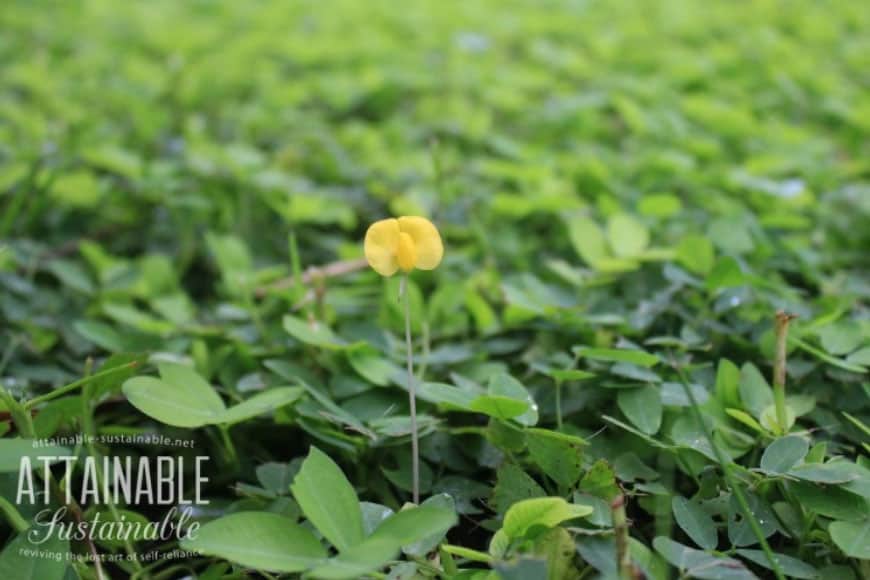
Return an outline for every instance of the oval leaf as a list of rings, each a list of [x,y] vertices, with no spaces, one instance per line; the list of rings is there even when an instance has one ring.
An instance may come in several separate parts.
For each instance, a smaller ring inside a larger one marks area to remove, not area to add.
[[[560,497],[544,497],[519,501],[510,507],[504,517],[503,531],[509,538],[519,538],[523,536],[532,528],[536,526],[553,527],[564,521],[587,516],[594,511],[591,506],[572,504]]]
[[[182,548],[217,557],[254,569],[288,573],[304,571],[317,565],[327,557],[327,552],[312,533],[284,516],[265,512],[241,512],[225,516],[203,525],[194,539],[186,539],[181,542]]]
[[[291,487],[292,492],[301,509],[313,526],[340,551],[344,551],[364,540],[362,513],[356,493],[344,474],[335,462],[320,450],[312,446],[308,456],[305,460]]]
[[[706,550],[712,550],[716,548],[718,541],[716,526],[711,516],[700,507],[697,503],[683,497],[677,496],[672,499],[672,508],[675,519],[684,532],[700,547]]]
[[[792,435],[780,438],[771,443],[765,450],[762,456],[760,465],[763,470],[775,473],[786,473],[804,459],[809,449],[808,443],[804,438]]]

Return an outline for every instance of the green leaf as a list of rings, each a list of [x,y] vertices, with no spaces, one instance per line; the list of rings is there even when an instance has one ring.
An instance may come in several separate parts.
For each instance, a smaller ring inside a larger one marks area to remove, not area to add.
[[[604,459],[597,460],[583,477],[580,484],[580,489],[589,494],[610,502],[618,496],[621,492],[616,480],[614,472],[610,465]]]
[[[691,234],[681,239],[677,247],[677,260],[685,267],[692,272],[702,275],[708,274],[713,268],[715,261],[715,255],[713,245],[707,237],[699,235]]]
[[[706,435],[698,423],[695,417],[689,414],[682,414],[675,420],[671,426],[671,438],[675,444],[681,447],[701,454],[712,461],[716,461],[716,455],[711,447]],[[709,422],[709,418],[705,417],[705,423]]]
[[[668,193],[662,193],[660,194],[649,194],[642,197],[638,205],[638,209],[642,214],[655,217],[669,217],[679,213],[682,209],[682,203],[679,197]]]
[[[72,455],[71,449],[53,445],[44,445],[41,440],[14,438],[1,438],[0,443],[0,473],[18,473],[21,465],[21,461],[24,457],[28,457],[34,469],[40,468],[43,464],[42,458],[46,458]],[[53,459],[49,463],[56,463],[60,459]]]
[[[736,408],[740,406],[740,396],[739,392],[740,376],[740,371],[737,366],[728,359],[723,358],[719,360],[716,378],[715,389],[716,395],[719,401],[726,407]]]
[[[728,408],[730,409],[726,409],[726,414],[746,426],[752,429],[758,433],[766,435],[768,432],[759,422],[750,415],[742,410]]]
[[[485,414],[491,417],[501,420],[506,420],[519,418],[528,412],[529,408],[529,404],[524,401],[519,400],[506,396],[484,395],[472,400],[468,407],[468,410]]]
[[[354,489],[336,463],[320,450],[312,446],[308,455],[290,488],[304,514],[315,528],[340,551],[344,551],[351,547],[360,543],[364,538],[361,508]]]
[[[417,507],[410,507],[392,515],[382,522],[371,535],[370,539],[387,539],[394,543],[397,548],[410,545],[435,536],[441,537],[451,528],[457,524],[458,520],[454,510],[429,502],[428,504]],[[440,504],[442,500],[435,500]]]
[[[104,349],[110,352],[119,352],[127,350],[127,344],[122,335],[113,327],[107,324],[93,320],[78,320],[72,324],[74,330],[81,336]]]
[[[15,580],[61,580],[67,577],[67,569],[72,555],[69,549],[69,541],[60,539],[58,533],[53,533],[46,537],[40,534],[46,530],[40,527],[35,527],[29,531],[21,533],[8,543],[0,554],[0,578]],[[28,537],[29,532],[35,532],[42,543],[34,543]]]
[[[401,511],[384,520],[372,534],[361,543],[349,548],[327,562],[311,571],[313,577],[326,580],[356,579],[382,567],[397,556],[402,546],[412,544],[434,536],[442,537],[457,521],[455,513],[451,510],[427,506],[422,506]]]
[[[321,322],[306,322],[298,318],[288,314],[283,317],[283,327],[289,334],[301,342],[307,344],[323,348],[335,350],[344,348],[348,345],[344,341],[334,334],[330,328]]]
[[[773,404],[773,394],[772,389],[756,367],[751,363],[745,363],[741,368],[739,389],[741,401],[746,409],[756,418],[760,418],[764,409]]]
[[[48,269],[66,286],[87,295],[93,294],[95,290],[94,283],[87,271],[76,262],[65,260],[56,259],[49,262]]]
[[[224,403],[211,384],[195,371],[192,367],[180,364],[168,363],[158,364],[158,372],[163,380],[174,387],[185,390],[202,399],[200,404],[205,407],[216,411],[225,409]]]
[[[141,333],[159,336],[165,336],[172,332],[175,328],[174,324],[159,319],[139,309],[127,304],[108,303],[103,306],[103,310],[106,315],[115,322],[124,327],[130,328]]]
[[[779,438],[772,442],[765,450],[762,456],[760,465],[763,470],[773,473],[786,473],[803,460],[809,449],[808,441],[801,437],[793,435]]]
[[[834,543],[849,557],[870,560],[870,519],[865,519],[859,522],[845,521],[836,521],[830,524],[829,528],[829,532]]]
[[[611,216],[608,221],[608,240],[615,256],[624,258],[636,256],[644,251],[649,243],[649,233],[646,227],[629,214],[619,213]]]
[[[660,391],[657,387],[646,386],[638,388],[620,390],[617,396],[617,402],[620,409],[631,422],[643,432],[649,435],[655,434],[660,428],[662,417],[662,407]]]
[[[55,203],[60,203],[84,209],[91,209],[99,204],[102,194],[99,181],[90,170],[78,170],[61,175],[52,184],[51,193]]]
[[[397,374],[402,370],[386,358],[377,353],[373,348],[366,346],[362,346],[348,350],[347,356],[350,363],[354,370],[367,380],[372,383],[379,386],[387,386]]]
[[[658,357],[643,350],[623,349],[592,348],[583,346],[578,346],[573,349],[575,353],[579,356],[595,360],[618,362],[625,362],[644,367],[651,367],[661,362]]]
[[[413,534],[422,534],[427,528],[432,532],[409,544],[405,541],[402,550],[405,554],[423,557],[437,547],[443,540],[448,530],[457,524],[456,505],[454,498],[446,493],[438,493],[426,499],[420,504],[421,508],[433,508],[441,511],[447,517],[442,526],[438,524],[435,516],[418,513],[414,516],[415,520]]]
[[[225,559],[249,568],[267,571],[288,573],[304,571],[316,565],[327,557],[327,552],[311,532],[283,516],[266,512],[240,512],[225,516],[203,525],[193,539],[183,539],[180,544],[183,549]]]
[[[101,372],[117,368],[118,371],[104,376],[92,379],[90,383],[90,389],[92,400],[99,400],[104,396],[114,392],[120,390],[123,382],[135,375],[141,366],[145,364],[147,360],[147,356],[143,354],[133,353],[119,353],[111,356],[103,363],[99,370]],[[124,371],[119,368],[126,365],[127,367]]]
[[[224,424],[235,424],[268,412],[272,412],[296,401],[305,390],[300,387],[274,387],[261,392],[226,410],[218,416],[216,422]]]
[[[590,372],[577,369],[555,369],[548,372],[555,380],[564,382],[571,381],[585,380],[586,379],[595,377],[596,375]]]
[[[764,408],[759,419],[760,423],[767,432],[772,433],[779,434],[782,430],[777,419],[775,406],[772,404]],[[786,413],[786,426],[785,431],[788,431],[795,424],[796,416],[793,409],[787,405],[785,409]]]
[[[351,547],[311,570],[310,576],[322,580],[353,580],[364,577],[369,573],[378,569],[394,558],[398,553],[400,548],[392,541],[388,539],[373,539],[369,538],[362,543]]]
[[[851,353],[859,347],[864,340],[860,325],[856,322],[839,322],[819,329],[817,333],[823,348],[829,353],[833,355],[843,355]]]
[[[243,240],[233,235],[220,235],[210,231],[206,236],[206,243],[214,256],[222,275],[223,281],[228,292],[234,295],[248,295],[251,290],[250,286],[252,279],[253,261],[248,248]]]
[[[225,412],[225,404],[209,383],[190,368],[182,365],[165,363],[158,366],[162,379],[144,376],[131,378],[124,382],[122,389],[129,402],[143,413],[156,420],[172,426],[193,428],[218,422]]]
[[[735,546],[746,546],[758,544],[758,539],[749,523],[744,517],[736,496],[732,493],[728,505],[728,538]],[[767,503],[762,497],[745,490],[744,494],[750,511],[766,538],[775,533],[777,529],[777,522],[776,517]]]
[[[714,550],[718,543],[718,536],[716,526],[711,516],[695,502],[680,496],[675,496],[672,500],[672,509],[676,521],[683,530],[698,546],[706,550]]]
[[[513,504],[526,499],[545,496],[546,494],[542,487],[520,467],[512,463],[503,463],[497,470],[496,484],[493,490],[492,499],[492,505],[497,513],[504,514]]]
[[[690,548],[666,537],[658,536],[653,541],[653,547],[671,564],[676,567],[687,577],[715,580],[756,580],[755,576],[740,562],[732,558],[711,556],[702,551]]]
[[[490,402],[496,402],[505,403],[502,399],[509,398],[523,403],[526,407],[523,413],[511,417],[521,424],[527,426],[532,426],[538,423],[538,414],[537,405],[527,389],[518,381],[510,375],[506,373],[498,373],[490,378],[488,385],[488,391]],[[471,407],[478,410],[474,402]]]
[[[710,224],[709,235],[713,242],[724,251],[729,253],[740,254],[750,252],[755,247],[746,225],[746,220],[737,214],[731,216],[724,216],[716,219]]]
[[[866,346],[850,354],[846,359],[847,364],[854,368],[866,367],[870,367],[870,346]]]
[[[201,400],[196,393],[186,388],[178,388],[162,380],[152,377],[143,376],[129,379],[124,383],[122,389],[129,402],[141,412],[158,421],[171,426],[193,428],[214,423],[223,413],[224,409],[209,409],[201,405]]]
[[[297,471],[292,468],[290,464],[274,462],[270,462],[257,466],[256,471],[257,479],[261,486],[265,489],[279,495],[285,495],[289,493],[290,489],[290,485]]]
[[[802,350],[811,354],[821,360],[831,365],[853,373],[867,373],[868,369],[847,359],[845,360],[832,356],[804,341],[790,334],[788,341],[789,345],[795,345]]]
[[[860,476],[854,465],[844,462],[835,462],[837,463],[817,464],[807,464],[799,466],[789,470],[787,474],[802,480],[825,484],[842,484],[857,480]]]
[[[669,580],[670,576],[667,564],[663,558],[654,552],[644,544],[632,537],[629,537],[629,552],[633,561],[641,570],[648,580]]]
[[[563,528],[553,528],[536,538],[533,550],[535,555],[546,559],[547,580],[563,580],[567,578],[576,578],[580,575],[574,563],[576,550],[572,535]]]
[[[774,557],[781,571],[789,578],[796,578],[800,579],[813,580],[819,577],[818,571],[812,566],[796,558],[783,554],[774,553]],[[763,550],[737,549],[738,554],[754,563],[767,569],[771,569],[771,564]]]
[[[804,508],[833,519],[848,521],[862,521],[870,516],[867,499],[835,486],[825,486],[807,482],[791,482],[788,487],[794,494],[797,500]]]
[[[433,383],[427,382],[418,385],[417,394],[418,398],[440,405],[444,405],[450,409],[459,410],[470,411],[473,402],[481,396],[471,391],[459,388],[455,386],[442,383]],[[525,412],[526,407],[525,403],[517,414]]]
[[[609,257],[606,238],[597,223],[587,217],[572,217],[566,220],[571,243],[578,254],[589,266],[596,268],[598,264]]]
[[[582,447],[587,444],[581,439],[544,429],[527,429],[526,434],[526,440],[531,458],[541,469],[546,475],[564,487],[571,488],[576,484],[582,472]]]
[[[741,268],[735,259],[729,256],[719,257],[712,270],[708,275],[706,279],[706,285],[708,289],[714,291],[723,288],[733,287],[742,285],[745,281],[745,277]]]
[[[514,539],[523,537],[531,529],[538,526],[549,528],[555,526],[564,521],[587,516],[594,512],[591,506],[572,504],[560,497],[544,497],[525,500],[516,503],[509,508],[504,518],[503,531],[510,538]]]

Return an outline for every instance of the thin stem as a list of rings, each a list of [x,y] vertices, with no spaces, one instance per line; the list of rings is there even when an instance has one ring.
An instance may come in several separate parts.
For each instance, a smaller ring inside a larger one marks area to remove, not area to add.
[[[690,403],[699,426],[713,451],[722,470],[727,483],[738,502],[742,515],[749,523],[752,530],[763,550],[770,564],[771,569],[778,580],[786,580],[759,524],[752,513],[747,501],[736,481],[730,468],[731,460],[726,457],[713,436],[708,430],[696,398],[681,367],[676,361],[672,359],[672,365],[679,377],[685,393]]]
[[[413,502],[419,505],[419,447],[416,411],[416,394],[415,379],[413,371],[413,355],[411,335],[411,324],[409,280],[406,273],[401,281],[401,291],[404,303],[405,331],[407,366],[407,372],[412,438],[412,476]]]
[[[785,434],[789,430],[785,393],[788,326],[790,321],[794,316],[778,310],[775,320],[775,334],[776,340],[773,381],[774,387],[774,398],[776,417],[780,433]]]
[[[562,382],[561,380],[556,380],[555,385],[555,399],[557,430],[561,432],[563,424],[562,413],[562,402],[561,398]]]
[[[419,367],[417,373],[420,380],[425,376],[428,362],[430,355],[430,328],[428,322],[424,320],[422,324],[422,345],[423,353],[421,365]]]
[[[96,448],[94,441],[98,432],[94,423],[92,399],[91,383],[84,383],[82,391],[82,416],[81,423],[84,436],[85,447],[89,455],[94,458],[95,474],[101,490],[107,489],[105,482],[106,475],[103,471],[101,464],[101,455]],[[129,538],[125,537],[123,541],[125,551],[135,570],[139,571],[143,569],[134,547]],[[121,516],[110,494],[106,494],[104,500],[115,522],[122,522]],[[91,376],[91,370],[94,361],[89,357],[86,362],[85,376]],[[98,559],[94,566],[101,567]],[[98,570],[101,575],[102,570]]]
[[[302,285],[310,285],[317,275],[327,278],[338,277],[354,273],[368,267],[368,261],[364,258],[339,261],[330,263],[323,266],[314,266],[307,268],[298,278],[294,273],[269,285],[256,288],[255,295],[259,298],[265,297],[270,291],[278,291],[293,287],[297,285],[297,279],[301,281]]]
[[[4,373],[6,368],[15,352],[22,341],[18,336],[11,338],[0,360],[0,377]]]
[[[629,535],[628,524],[625,505],[625,496],[621,492],[611,503],[612,520],[615,534],[618,574],[621,580],[633,580],[634,576],[629,550]]]
[[[2,512],[6,519],[16,532],[23,533],[29,529],[29,523],[24,518],[14,505],[4,498],[5,497],[0,496],[0,512]]]
[[[0,388],[0,395],[8,405],[13,420],[20,435],[26,439],[37,439],[37,433],[30,412],[25,409],[25,405],[20,404],[4,389]],[[71,498],[66,498],[53,474],[49,472],[48,477],[49,488],[60,504],[65,504],[77,526],[81,526],[83,519],[83,514],[80,506]],[[85,542],[93,559],[95,567],[95,573],[97,580],[103,580],[104,576],[98,551],[90,538],[86,537]],[[69,504],[64,500],[69,499]],[[87,378],[92,378],[96,375]]]
[[[68,384],[43,395],[34,398],[23,403],[24,409],[29,409],[41,403],[54,399],[89,383],[94,380],[138,366],[139,361],[132,361],[132,362],[101,371]]]
[[[97,480],[101,490],[105,488],[102,470],[99,464],[99,457],[96,453],[93,443],[89,441],[96,433],[91,415],[91,411],[89,382],[84,382],[82,392],[82,413],[81,424],[84,434],[85,446],[90,456],[95,459],[94,463]],[[92,542],[89,542],[89,549],[94,558],[95,575],[100,580],[104,579],[104,573],[101,560],[95,546]],[[86,378],[92,376],[93,359],[89,357],[86,361],[84,374]],[[120,521],[116,509],[112,509],[111,512],[116,521]],[[108,495],[105,500],[110,501]]]
[[[257,331],[261,338],[266,339],[266,329],[261,316],[257,305],[255,302],[255,289],[252,283],[246,278],[243,290],[243,294],[242,298],[245,306],[248,310]]]
[[[220,433],[229,460],[234,467],[238,467],[238,455],[234,444],[229,432],[229,428],[225,425],[218,425],[218,429]]]
[[[452,555],[445,549],[443,543],[439,548],[439,555],[445,575],[451,578],[458,574],[458,568]]]

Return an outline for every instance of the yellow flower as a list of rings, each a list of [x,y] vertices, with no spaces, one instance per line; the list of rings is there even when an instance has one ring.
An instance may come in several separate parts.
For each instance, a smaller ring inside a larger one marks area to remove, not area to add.
[[[392,276],[399,268],[404,272],[408,272],[415,268],[431,270],[438,266],[443,256],[443,244],[439,233],[434,224],[425,218],[414,216],[404,216],[397,219],[391,218],[377,221],[368,228],[365,238],[364,247],[365,256],[369,264],[375,271],[384,276]]]

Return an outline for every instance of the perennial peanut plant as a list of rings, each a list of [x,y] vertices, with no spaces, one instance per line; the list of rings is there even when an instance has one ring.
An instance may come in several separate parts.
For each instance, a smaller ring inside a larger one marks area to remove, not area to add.
[[[419,455],[415,384],[416,380],[413,369],[413,344],[411,336],[411,316],[409,292],[407,291],[408,275],[413,269],[432,270],[440,264],[444,251],[442,240],[436,227],[428,219],[418,216],[404,216],[397,219],[391,218],[375,222],[367,230],[364,243],[365,256],[370,266],[381,276],[391,276],[401,269],[403,276],[399,293],[403,299],[405,324],[405,341],[407,365],[407,387],[409,395],[412,447],[412,482],[414,503],[419,503]]]

